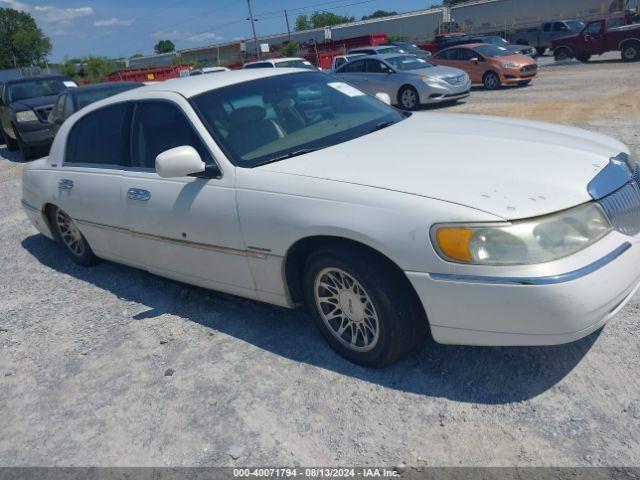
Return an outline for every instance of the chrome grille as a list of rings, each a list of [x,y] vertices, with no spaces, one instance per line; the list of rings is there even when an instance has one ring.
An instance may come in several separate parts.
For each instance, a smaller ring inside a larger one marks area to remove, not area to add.
[[[464,75],[458,75],[460,76],[453,77],[449,77],[445,79],[448,83],[452,85],[456,85],[463,84],[465,81],[466,76]]]
[[[46,122],[48,119],[48,117],[53,108],[53,105],[50,106],[42,107],[36,109],[35,111],[39,119]]]
[[[634,176],[634,180],[616,191],[599,200],[601,206],[615,229],[620,232],[627,235],[633,236],[640,233],[640,192],[639,171],[637,167]]]

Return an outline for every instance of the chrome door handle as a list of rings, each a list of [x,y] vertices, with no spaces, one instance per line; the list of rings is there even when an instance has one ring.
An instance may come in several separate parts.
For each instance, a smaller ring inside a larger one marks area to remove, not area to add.
[[[127,193],[128,198],[132,200],[141,201],[147,201],[151,198],[151,194],[148,190],[134,188],[130,188]]]
[[[64,190],[69,190],[73,188],[75,183],[71,180],[67,179],[60,179],[58,185],[59,189]]]

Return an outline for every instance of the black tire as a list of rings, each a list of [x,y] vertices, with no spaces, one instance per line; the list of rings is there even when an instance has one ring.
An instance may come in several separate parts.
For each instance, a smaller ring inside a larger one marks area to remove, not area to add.
[[[490,90],[497,90],[502,86],[500,78],[498,74],[492,71],[490,71],[485,73],[483,78],[483,82],[485,89]]]
[[[34,147],[29,146],[22,140],[18,131],[14,128],[14,134],[16,135],[18,148],[19,149],[24,161],[34,160],[37,156],[37,154]]]
[[[6,144],[8,150],[12,152],[18,150],[18,143],[7,135],[2,132],[4,136]]]
[[[559,62],[568,60],[572,58],[571,52],[569,49],[565,48],[559,48],[554,51],[554,57],[556,62]]]
[[[404,110],[412,111],[417,110],[420,106],[420,98],[418,93],[416,89],[409,85],[405,85],[399,90],[398,95],[398,103],[400,107]]]
[[[621,57],[623,61],[627,62],[640,61],[640,43],[636,42],[630,42],[622,46],[621,53]]]
[[[535,49],[538,55],[539,56],[543,56],[546,52],[547,48],[545,47],[536,47],[536,49]]]
[[[305,302],[323,336],[334,350],[349,361],[366,366],[379,368],[397,361],[415,348],[425,336],[420,333],[426,331],[426,320],[406,278],[372,254],[353,248],[321,249],[311,254],[305,265],[303,280]],[[342,289],[334,282],[335,292],[322,286],[332,282],[331,278],[343,278]],[[375,327],[375,332],[369,328],[366,341],[364,336],[367,331],[365,323]],[[347,278],[354,280],[351,290],[343,286],[348,285]],[[324,319],[335,313],[343,318]],[[355,347],[351,346],[355,328]],[[333,302],[315,299],[331,298]],[[344,331],[340,336],[338,330],[343,326]],[[347,276],[338,277],[340,271]],[[358,327],[363,335],[359,337]]]
[[[591,57],[591,55],[582,55],[584,56],[580,56],[576,57],[577,60],[583,63],[587,63],[590,61]]]
[[[99,262],[99,258],[93,252],[87,241],[68,214],[57,207],[53,207],[48,211],[50,223],[53,227],[55,235],[67,254],[75,263],[85,266],[92,266]],[[73,243],[76,247],[70,246]]]

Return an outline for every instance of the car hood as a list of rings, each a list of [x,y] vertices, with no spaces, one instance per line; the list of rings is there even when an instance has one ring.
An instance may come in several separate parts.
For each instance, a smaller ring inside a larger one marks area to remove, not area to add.
[[[427,113],[416,113],[406,120],[382,130],[339,145],[257,168],[280,173],[318,178],[367,186],[437,199],[470,207],[510,220],[538,216],[565,209],[590,201],[586,186],[607,163],[611,157],[628,150],[625,145],[609,137],[570,127],[497,117]]]
[[[433,78],[439,78],[439,79],[455,77],[462,75],[465,75],[465,72],[459,69],[451,67],[443,66],[439,66],[435,66],[417,70],[413,70],[404,73],[410,73],[427,76]]]
[[[58,95],[51,95],[53,96],[38,97],[36,98],[24,99],[16,101],[11,104],[11,108],[15,110],[20,110],[33,109],[45,106],[50,106],[54,104]]]

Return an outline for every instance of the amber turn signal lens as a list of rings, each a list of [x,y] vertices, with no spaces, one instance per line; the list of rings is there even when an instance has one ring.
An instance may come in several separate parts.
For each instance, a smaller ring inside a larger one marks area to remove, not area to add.
[[[474,233],[474,229],[455,227],[445,227],[438,230],[436,234],[438,245],[443,254],[453,260],[467,263],[471,263],[473,259],[470,248],[470,244]]]

